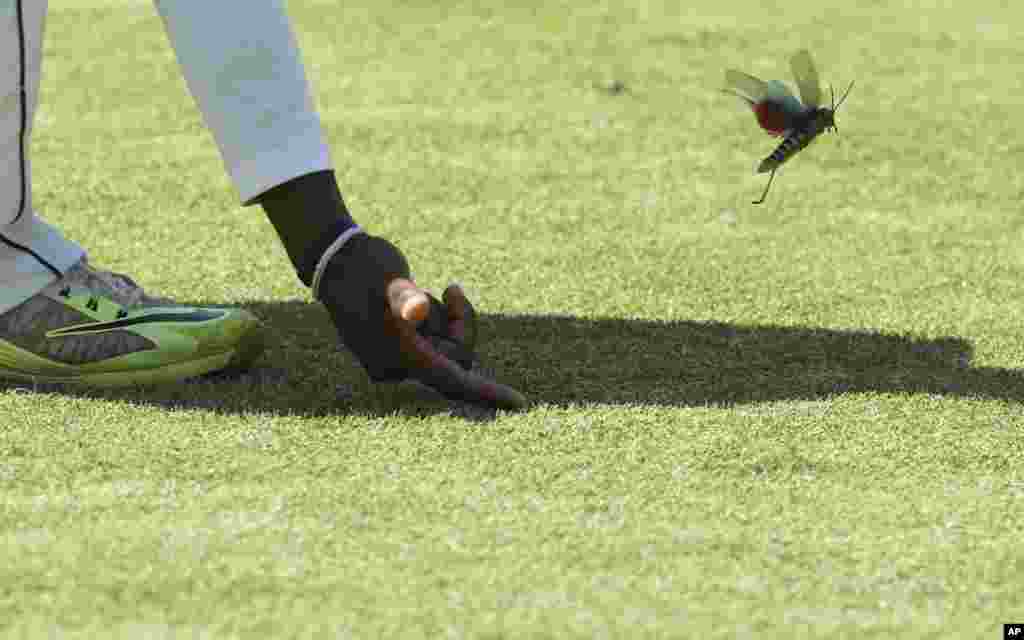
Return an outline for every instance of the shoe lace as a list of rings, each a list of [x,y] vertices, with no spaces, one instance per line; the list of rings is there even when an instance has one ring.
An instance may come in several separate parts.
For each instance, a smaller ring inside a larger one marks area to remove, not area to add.
[[[163,299],[147,295],[143,289],[130,277],[124,274],[94,268],[83,259],[79,267],[74,269],[73,277],[74,281],[90,291],[97,291],[109,298],[122,307],[117,314],[118,319],[126,317],[129,309],[144,305],[164,302]],[[97,311],[99,307],[99,295],[91,295],[86,302],[86,308],[93,311]],[[71,289],[70,285],[66,285],[57,292],[64,297],[70,297]]]

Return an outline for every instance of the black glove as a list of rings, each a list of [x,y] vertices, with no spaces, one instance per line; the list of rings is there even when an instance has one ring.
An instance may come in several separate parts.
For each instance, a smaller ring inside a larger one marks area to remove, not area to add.
[[[345,345],[353,352],[374,381],[418,380],[450,398],[492,406],[515,409],[527,405],[524,397],[509,387],[487,380],[471,371],[476,341],[475,312],[459,286],[449,286],[440,302],[412,283],[408,263],[397,247],[386,240],[365,235],[358,230],[345,205],[333,171],[327,170],[300,176],[269,190],[257,199],[268,215],[303,283],[313,287],[314,295],[326,306]],[[338,242],[344,243],[321,270],[320,262]]]
[[[329,312],[343,342],[354,354],[374,382],[415,379],[433,388],[449,398],[508,409],[520,409],[528,403],[523,396],[509,387],[486,379],[471,371],[475,358],[476,314],[460,287],[448,286],[441,302],[413,284],[408,263],[398,248],[385,239],[360,233],[351,237],[329,261],[319,281],[317,296]]]

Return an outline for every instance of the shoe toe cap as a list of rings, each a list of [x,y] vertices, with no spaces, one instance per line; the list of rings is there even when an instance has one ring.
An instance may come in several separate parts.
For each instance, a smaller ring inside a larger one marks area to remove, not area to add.
[[[232,351],[233,355],[225,370],[244,370],[250,368],[255,361],[262,355],[266,347],[267,333],[265,325],[252,313],[244,309],[229,309],[221,321],[222,330],[212,335],[210,344],[206,346],[222,351]]]

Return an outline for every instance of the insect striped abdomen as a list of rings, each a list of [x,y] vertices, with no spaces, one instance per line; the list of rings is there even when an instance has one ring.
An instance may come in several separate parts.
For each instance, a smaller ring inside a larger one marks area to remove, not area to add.
[[[758,173],[763,173],[775,170],[804,148],[825,129],[822,118],[815,118],[804,126],[795,130],[766,158],[758,165]]]

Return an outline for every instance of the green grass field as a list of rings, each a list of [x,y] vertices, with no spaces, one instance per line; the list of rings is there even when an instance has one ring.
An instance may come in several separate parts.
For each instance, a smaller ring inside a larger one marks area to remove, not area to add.
[[[347,199],[359,222],[403,246],[421,283],[437,291],[451,278],[463,281],[481,310],[486,363],[536,402],[527,413],[485,416],[406,387],[374,389],[337,343],[326,313],[309,299],[260,209],[241,207],[185,86],[155,11],[149,3],[51,0],[43,97],[34,147],[37,205],[104,266],[129,273],[149,288],[185,301],[245,305],[267,320],[275,339],[259,369],[243,377],[106,393],[6,387],[0,395],[0,637],[41,639],[404,638],[1001,638],[1002,623],[1024,620],[1024,238],[1020,72],[1024,46],[1011,26],[1024,21],[1024,10],[1009,2],[646,0],[603,2],[294,1],[291,7]],[[765,182],[752,169],[774,146],[742,103],[718,92],[726,66],[789,81],[788,57],[802,46],[814,51],[824,82],[857,84],[837,118],[841,134],[824,136],[779,173],[766,205],[750,206]]]

